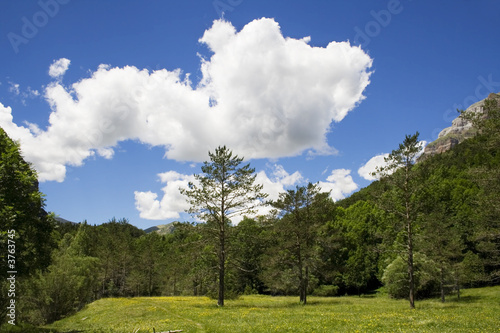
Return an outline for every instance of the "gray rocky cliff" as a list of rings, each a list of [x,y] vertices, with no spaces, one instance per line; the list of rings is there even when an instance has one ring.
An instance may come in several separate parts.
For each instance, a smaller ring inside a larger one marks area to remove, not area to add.
[[[451,126],[442,130],[439,134],[438,139],[432,142],[427,145],[421,158],[423,158],[442,153],[451,149],[462,141],[475,135],[475,130],[470,122],[464,119],[460,115],[455,119],[454,119]],[[487,98],[473,104],[466,109],[467,112],[483,112],[484,101],[487,99],[496,99],[500,101],[500,94],[491,93]]]

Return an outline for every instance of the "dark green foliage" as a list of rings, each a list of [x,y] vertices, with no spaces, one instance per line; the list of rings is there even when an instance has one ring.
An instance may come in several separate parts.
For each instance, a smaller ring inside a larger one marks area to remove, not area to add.
[[[7,242],[4,236],[9,230],[15,230],[16,258],[16,269],[18,276],[26,276],[38,269],[43,269],[49,265],[51,252],[55,245],[52,236],[55,224],[54,219],[44,211],[44,201],[43,194],[39,192],[36,172],[29,163],[25,162],[20,152],[19,145],[10,139],[2,128],[0,128],[0,230],[1,234],[0,245],[3,250],[7,248]],[[0,254],[0,267],[7,267],[6,250]],[[6,270],[0,270],[0,276],[2,280],[6,277]]]
[[[359,294],[368,291],[367,289],[377,287],[378,283],[377,277],[379,268],[378,263],[381,256],[381,247],[384,228],[382,224],[384,220],[384,213],[376,206],[373,203],[365,201],[359,201],[346,209],[339,208],[340,212],[336,223],[342,236],[342,249],[345,260],[342,276],[343,282],[347,290],[353,290]]]
[[[301,304],[306,304],[309,291],[314,285],[314,272],[320,261],[320,252],[318,247],[320,226],[325,223],[323,212],[328,200],[326,193],[320,193],[319,185],[310,183],[306,186],[298,187],[294,190],[289,190],[281,194],[278,200],[270,203],[278,210],[280,218],[275,221],[274,228],[277,242],[269,256],[268,274],[267,283],[278,291],[287,292],[291,290],[298,290]],[[273,271],[279,273],[273,275]]]
[[[252,219],[245,217],[235,228],[234,236],[232,244],[232,257],[233,259],[231,267],[235,270],[236,280],[236,290],[240,293],[250,294],[259,293],[264,293],[265,289],[265,285],[260,276],[264,265],[263,260],[263,256],[271,246],[272,242],[269,236],[270,231],[263,218],[256,219]]]
[[[484,116],[473,114],[462,114],[471,120],[480,133],[474,140],[477,144],[478,156],[479,163],[470,168],[469,173],[470,177],[482,190],[477,197],[478,214],[476,214],[474,221],[478,226],[475,233],[475,240],[477,243],[477,251],[483,259],[487,276],[485,280],[490,283],[496,284],[500,283],[500,194],[500,99],[497,94],[496,98],[486,100],[484,104]]]
[[[55,321],[82,308],[86,304],[94,300],[98,284],[96,275],[99,265],[99,259],[85,254],[86,243],[82,240],[88,235],[87,224],[82,224],[76,235],[66,234],[60,243],[59,249],[54,251],[52,263],[46,271],[39,271],[31,278],[22,284],[21,305],[20,313],[23,320],[34,324],[42,324]]]
[[[55,224],[54,217],[45,213],[43,194],[39,192],[36,172],[29,163],[25,162],[21,154],[19,145],[10,139],[2,128],[0,128],[0,247],[3,251],[0,251],[0,288],[2,292],[0,296],[0,326],[7,319],[6,314],[7,302],[9,302],[6,286],[7,271],[16,271],[16,281],[27,277],[36,272],[37,269],[44,269],[50,264],[51,252],[56,244],[53,233]],[[16,266],[8,267],[8,258],[8,242],[9,238]],[[12,238],[7,237],[8,233]]]
[[[145,234],[143,231],[129,224],[126,219],[119,220],[113,219],[107,223],[97,226],[89,236],[88,241],[94,245],[89,248],[89,255],[94,256],[100,259],[100,269],[98,273],[98,279],[100,286],[99,295],[105,297],[115,297],[128,295],[127,279],[133,268],[136,261],[136,239]]]
[[[144,295],[151,296],[159,294],[162,286],[162,274],[166,265],[165,258],[165,254],[163,248],[165,242],[162,236],[154,232],[142,236],[135,240],[135,253],[131,271],[127,276],[125,283],[127,291],[135,296]]]

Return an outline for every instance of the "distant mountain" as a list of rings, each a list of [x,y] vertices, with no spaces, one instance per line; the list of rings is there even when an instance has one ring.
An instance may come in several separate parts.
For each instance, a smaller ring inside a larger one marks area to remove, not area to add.
[[[147,234],[149,233],[156,232],[161,235],[165,235],[173,233],[173,232],[175,229],[175,225],[173,225],[177,222],[172,222],[172,223],[155,226],[148,228],[144,230]]]
[[[439,154],[449,150],[463,141],[475,135],[476,132],[471,123],[459,116],[455,119],[454,119],[451,126],[442,130],[439,134],[437,139],[427,145],[422,156],[424,158],[437,154]],[[485,99],[473,104],[466,109],[467,112],[477,112],[482,113]],[[490,93],[486,99],[495,99],[500,102],[500,91],[498,94]]]
[[[55,220],[60,223],[76,224],[78,224],[78,223],[70,221],[60,217],[55,217]]]

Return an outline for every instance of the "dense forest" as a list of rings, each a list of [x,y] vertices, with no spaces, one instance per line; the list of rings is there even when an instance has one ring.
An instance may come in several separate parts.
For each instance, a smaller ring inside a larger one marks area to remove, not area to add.
[[[417,161],[409,152],[418,135],[409,136],[389,157],[395,166],[393,170],[378,169],[381,179],[341,201],[334,202],[313,183],[283,193],[277,201],[267,202],[275,208],[273,215],[245,218],[236,225],[224,220],[224,297],[231,298],[244,294],[297,295],[304,305],[308,295],[329,296],[371,293],[377,290],[396,298],[414,298],[440,297],[443,302],[450,293],[459,294],[461,288],[500,284],[500,121],[498,104],[490,104],[489,117],[476,117],[466,114],[476,127],[478,133],[447,152]],[[171,295],[204,295],[217,298],[220,285],[220,267],[219,240],[210,223],[175,222],[168,233],[146,232],[132,225],[124,218],[92,226],[84,221],[78,224],[59,221],[43,210],[43,196],[39,193],[35,173],[21,157],[18,146],[0,129],[2,156],[0,194],[2,229],[1,247],[6,249],[8,230],[15,230],[18,268],[16,293],[17,320],[37,324],[55,321],[102,297],[125,297]],[[6,322],[7,293],[6,270],[2,268],[1,321]],[[2,251],[2,267],[6,267],[8,257]]]

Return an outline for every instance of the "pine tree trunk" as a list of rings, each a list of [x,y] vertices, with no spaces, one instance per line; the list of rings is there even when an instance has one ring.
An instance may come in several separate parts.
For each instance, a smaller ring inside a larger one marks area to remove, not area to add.
[[[303,292],[303,304],[306,305],[307,301],[307,294],[309,278],[309,271],[308,266],[306,266],[305,271],[305,278]]]
[[[442,264],[441,263],[440,272],[440,280],[441,302],[444,303],[445,303],[445,298],[444,281],[444,269]]]
[[[411,221],[407,221],[408,225],[407,224],[408,230],[408,264],[409,286],[409,296],[410,308],[413,309],[415,308],[415,304],[414,300],[415,292],[414,271],[413,254],[413,247],[412,226]]]
[[[413,309],[415,308],[414,298],[415,294],[414,271],[413,256],[413,235],[411,213],[410,202],[409,179],[409,174],[410,166],[409,164],[406,165],[405,182],[404,187],[405,201],[406,219],[408,238],[407,244],[408,256],[408,264],[409,286],[409,296],[410,308]]]
[[[304,275],[304,270],[303,265],[301,248],[300,244],[299,237],[300,236],[296,235],[297,240],[296,241],[296,245],[298,249],[298,261],[299,281],[299,301],[300,303],[304,303],[305,298],[304,287],[305,280]]]
[[[220,243],[219,264],[219,280],[218,301],[218,306],[224,306],[224,287],[225,265],[225,252],[224,227],[222,226],[220,233]]]
[[[219,279],[218,302],[218,306],[224,306],[224,293],[225,285],[224,281],[225,273],[225,216],[225,193],[224,184],[222,181],[221,188],[221,196],[222,194],[221,202],[219,233]]]
[[[459,273],[455,272],[455,289],[457,292],[457,299],[460,300],[460,287],[458,274]]]

